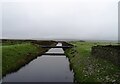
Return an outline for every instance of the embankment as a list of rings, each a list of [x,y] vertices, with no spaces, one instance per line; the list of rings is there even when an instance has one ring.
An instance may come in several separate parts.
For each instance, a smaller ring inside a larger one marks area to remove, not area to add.
[[[64,48],[66,56],[69,58],[69,61],[74,73],[74,82],[81,83],[79,84],[84,83],[93,83],[98,82],[96,83],[108,82],[112,82],[110,83],[114,82],[119,83],[120,81],[120,68],[117,66],[116,66],[110,62],[105,59],[97,58],[91,55],[91,49],[93,45],[94,47],[94,43],[90,42],[71,42],[70,44],[74,45],[74,47],[73,48],[65,49]]]
[[[24,42],[22,43],[21,41],[17,41],[17,43],[14,41],[11,42],[10,40],[8,44],[6,41],[5,45],[6,43],[7,45],[2,46],[2,75],[4,76],[9,73],[16,71],[22,67],[23,66],[27,64],[38,56],[39,56],[46,52],[48,49],[45,49],[41,48],[39,44],[32,43],[35,41],[29,42]],[[52,42],[50,43],[48,42],[49,45],[56,45],[56,42]],[[46,41],[45,45],[47,43]],[[11,44],[12,42],[12,46]],[[40,41],[39,42],[40,44]]]

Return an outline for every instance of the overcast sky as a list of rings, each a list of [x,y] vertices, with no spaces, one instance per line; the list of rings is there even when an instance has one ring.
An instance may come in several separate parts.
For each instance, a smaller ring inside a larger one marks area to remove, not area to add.
[[[118,1],[120,0],[3,0],[2,2],[2,6],[0,8],[2,11],[0,15],[2,14],[2,18],[0,21],[2,25],[2,37],[5,38],[30,38],[49,39],[80,39],[99,40],[117,40],[118,38]]]

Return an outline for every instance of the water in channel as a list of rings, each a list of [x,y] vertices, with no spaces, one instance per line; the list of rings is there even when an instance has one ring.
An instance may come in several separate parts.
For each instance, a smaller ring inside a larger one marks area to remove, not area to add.
[[[16,72],[9,74],[5,77],[3,78],[3,82],[73,82],[73,73],[70,69],[68,58],[67,59],[65,55],[41,55],[43,56],[38,56],[37,59],[36,59],[32,61],[27,65]],[[61,48],[52,48],[47,52],[45,53],[64,53],[63,49]],[[62,46],[62,44],[60,43],[58,43],[57,46]]]

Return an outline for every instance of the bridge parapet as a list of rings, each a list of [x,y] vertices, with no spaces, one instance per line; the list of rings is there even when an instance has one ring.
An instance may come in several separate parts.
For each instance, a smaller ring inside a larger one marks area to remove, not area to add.
[[[43,48],[72,48],[72,46],[40,46]]]

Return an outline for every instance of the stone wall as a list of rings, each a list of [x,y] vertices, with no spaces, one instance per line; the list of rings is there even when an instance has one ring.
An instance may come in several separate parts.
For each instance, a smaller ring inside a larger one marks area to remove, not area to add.
[[[112,46],[113,45],[103,46],[97,45],[99,46],[93,46],[92,49],[92,53],[91,51],[92,55],[93,56],[98,58],[102,58],[112,62],[114,64],[118,66],[120,66],[120,45]]]

